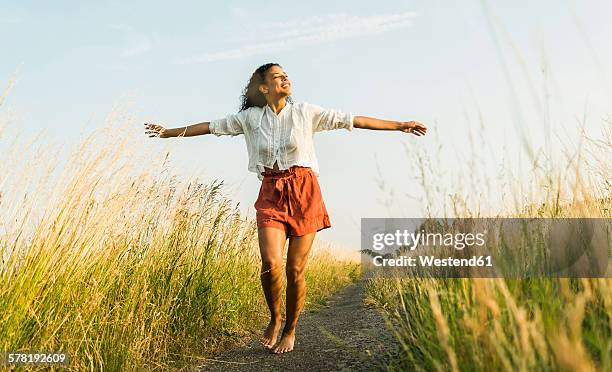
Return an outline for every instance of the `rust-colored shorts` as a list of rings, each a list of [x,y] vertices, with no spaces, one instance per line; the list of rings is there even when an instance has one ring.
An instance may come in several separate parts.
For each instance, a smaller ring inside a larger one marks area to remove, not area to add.
[[[286,170],[276,172],[272,174],[263,173],[263,178],[258,198],[255,203],[257,228],[272,227],[285,230],[287,236],[300,236],[331,227],[330,220],[322,196],[317,178],[310,167],[294,166]]]

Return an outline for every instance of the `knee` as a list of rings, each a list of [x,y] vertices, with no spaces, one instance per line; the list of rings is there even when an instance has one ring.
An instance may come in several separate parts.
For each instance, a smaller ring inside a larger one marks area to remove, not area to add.
[[[287,265],[286,269],[287,281],[290,283],[302,282],[304,279],[305,268],[301,265]]]
[[[263,273],[267,272],[276,274],[280,272],[281,268],[281,264],[280,260],[270,259],[265,259],[263,260],[262,261],[262,265],[261,269],[262,273]]]

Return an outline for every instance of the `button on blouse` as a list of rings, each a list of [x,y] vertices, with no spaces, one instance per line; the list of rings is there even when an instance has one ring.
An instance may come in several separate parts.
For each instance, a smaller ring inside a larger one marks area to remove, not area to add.
[[[279,169],[283,170],[295,165],[310,167],[317,177],[319,174],[318,161],[315,154],[313,141],[314,133],[323,131],[343,128],[352,131],[354,123],[354,115],[335,110],[325,109],[319,106],[304,102],[298,103],[287,103],[277,115],[268,105],[261,107],[252,107],[234,114],[230,114],[223,118],[211,121],[209,125],[210,132],[216,136],[227,135],[235,136],[240,134],[244,135],[249,159],[248,170],[257,174],[259,180],[263,180],[264,167],[272,168],[277,161]]]

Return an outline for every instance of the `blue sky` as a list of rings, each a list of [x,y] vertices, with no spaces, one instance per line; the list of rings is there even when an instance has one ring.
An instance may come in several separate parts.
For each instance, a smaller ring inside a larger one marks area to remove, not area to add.
[[[612,38],[612,4],[602,0],[588,1],[449,2],[440,0],[367,2],[344,1],[276,2],[211,2],[185,1],[171,7],[168,2],[120,1],[42,3],[27,1],[0,4],[0,31],[4,36],[0,75],[5,83],[17,72],[17,83],[5,103],[14,118],[14,129],[27,133],[45,130],[50,139],[74,143],[82,132],[104,125],[104,119],[115,104],[128,104],[139,126],[144,121],[175,127],[215,119],[237,110],[239,94],[254,68],[269,61],[281,63],[293,81],[293,99],[363,115],[396,120],[418,120],[437,130],[440,143],[440,175],[462,166],[453,149],[467,143],[466,128],[476,123],[480,111],[486,127],[489,146],[518,154],[523,151],[517,131],[518,125],[528,129],[532,146],[542,146],[546,131],[538,104],[546,101],[553,132],[565,126],[576,127],[576,118],[587,110],[595,128],[599,119],[609,114],[611,49],[607,45]],[[432,135],[420,138],[398,133],[357,130],[318,133],[315,142],[321,170],[320,182],[333,227],[320,233],[319,237],[347,247],[358,247],[360,217],[419,216],[424,206],[410,199],[399,200],[391,211],[382,204],[379,176],[399,191],[415,189],[415,177],[402,164],[410,160],[403,149],[434,146]],[[144,141],[151,152],[169,148],[177,174],[203,173],[209,177],[224,178],[229,191],[249,214],[260,188],[256,175],[247,171],[247,157],[243,137],[200,137],[164,140],[143,137],[133,141]],[[451,182],[451,178],[440,178],[439,183]]]

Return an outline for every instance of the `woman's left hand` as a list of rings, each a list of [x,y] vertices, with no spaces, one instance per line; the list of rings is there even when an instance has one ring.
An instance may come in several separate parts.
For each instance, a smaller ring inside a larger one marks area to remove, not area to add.
[[[427,130],[426,126],[423,124],[419,122],[415,121],[411,121],[407,122],[400,122],[400,126],[399,130],[403,132],[410,133],[411,133],[417,136],[425,135]]]

